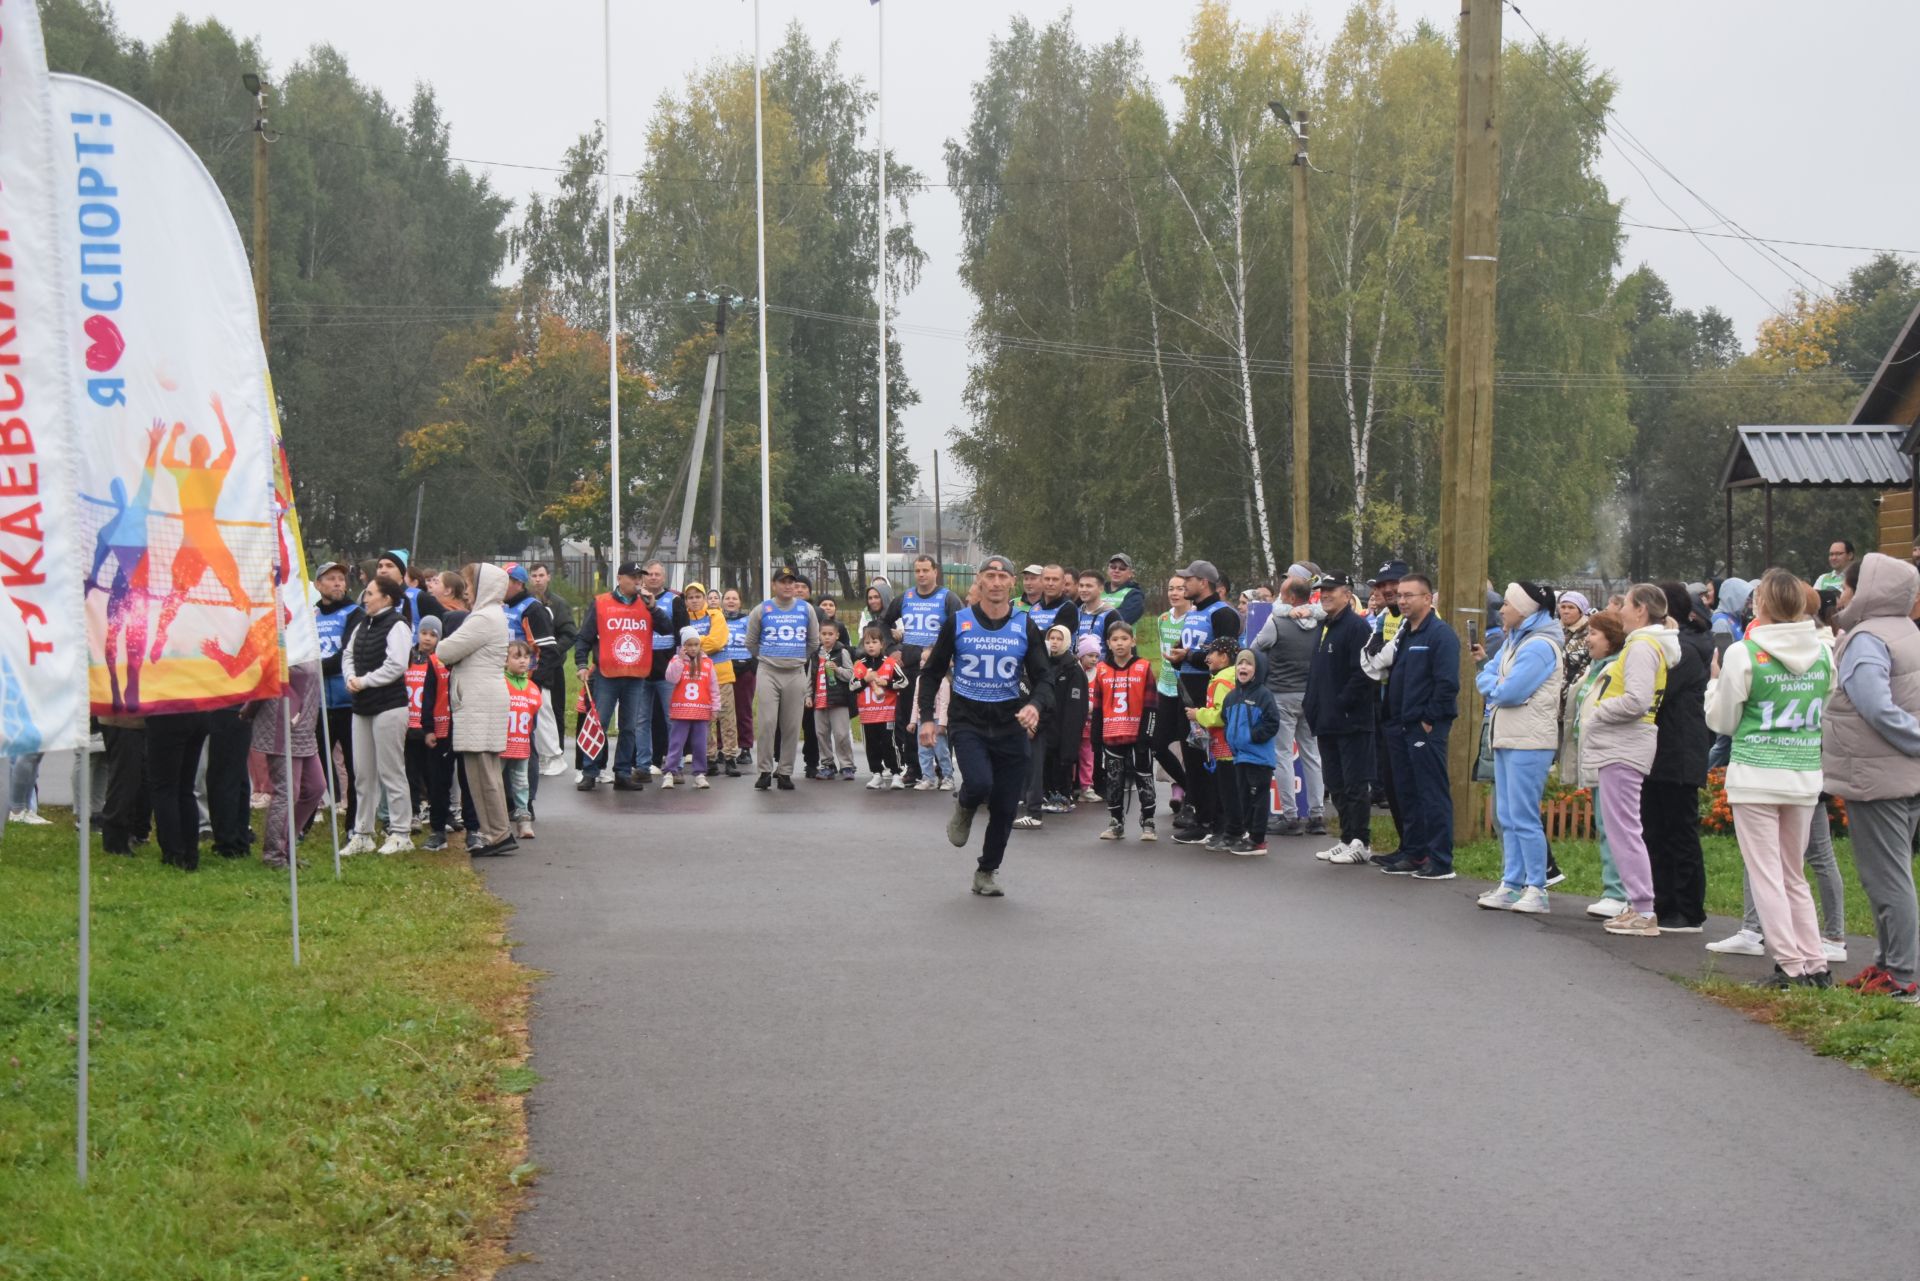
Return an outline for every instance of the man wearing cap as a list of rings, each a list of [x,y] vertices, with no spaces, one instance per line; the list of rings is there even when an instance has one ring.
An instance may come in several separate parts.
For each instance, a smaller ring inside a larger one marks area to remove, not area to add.
[[[1361,667],[1362,652],[1372,633],[1353,606],[1353,579],[1348,575],[1335,573],[1321,578],[1321,603],[1326,613],[1308,675],[1304,713],[1320,743],[1325,780],[1338,812],[1341,842],[1315,855],[1323,860],[1348,865],[1366,864],[1370,858],[1370,796],[1374,763],[1375,686]]]
[[[1403,572],[1396,589],[1403,621],[1393,641],[1397,655],[1381,722],[1381,736],[1387,747],[1397,793],[1406,804],[1398,855],[1380,866],[1384,872],[1430,880],[1453,879],[1453,813],[1448,771],[1448,742],[1458,703],[1460,650],[1458,634],[1434,612],[1434,585],[1424,576]]]
[[[777,784],[780,790],[793,791],[792,770],[801,735],[802,713],[811,692],[807,675],[809,662],[819,649],[819,619],[812,605],[795,594],[800,577],[791,566],[784,566],[773,576],[773,597],[756,605],[747,618],[746,647],[758,663],[756,730],[757,790],[764,791]]]
[[[1137,625],[1144,614],[1146,603],[1144,592],[1136,581],[1131,557],[1127,553],[1117,552],[1109,559],[1107,576],[1110,583],[1105,599],[1131,627]]]
[[[1404,561],[1390,560],[1379,568],[1369,583],[1371,592],[1370,603],[1377,601],[1377,606],[1370,609],[1367,621],[1372,633],[1363,655],[1363,666],[1370,678],[1382,685],[1375,697],[1375,762],[1373,804],[1386,803],[1396,831],[1405,838],[1398,776],[1388,749],[1387,736],[1382,732],[1392,665],[1397,648],[1395,643],[1403,620],[1398,587],[1411,571]]]
[[[672,627],[669,612],[646,599],[641,591],[645,567],[630,561],[619,566],[614,590],[596,596],[583,613],[575,646],[575,666],[589,685],[590,695],[604,733],[612,735],[614,722],[618,722],[618,741],[612,753],[615,790],[643,790],[653,756],[650,729],[654,686],[648,681],[654,667],[653,636]],[[603,746],[602,753],[586,762],[577,790],[592,791],[610,752]]]
[[[1023,612],[1038,604],[1041,597],[1041,586],[1045,567],[1036,563],[1030,563],[1023,568],[1020,573],[1022,588],[1021,595],[1015,600],[1014,607]]]
[[[947,733],[961,781],[946,834],[953,846],[965,848],[975,815],[982,802],[988,805],[989,819],[971,890],[976,896],[997,897],[1004,893],[996,881],[1025,784],[1032,738],[1053,698],[1044,641],[1030,614],[1021,616],[1012,609],[1013,566],[1004,556],[989,556],[980,563],[975,581],[980,601],[945,619],[924,660],[918,693],[922,746],[934,747],[938,736],[936,708],[940,682],[951,673]]]
[[[1210,673],[1204,662],[1207,647],[1217,640],[1237,641],[1242,632],[1242,620],[1236,608],[1220,596],[1222,577],[1214,563],[1198,559],[1177,573],[1183,579],[1190,610],[1182,616],[1178,642],[1167,656],[1178,668],[1182,705],[1187,709],[1206,707]],[[1205,843],[1215,822],[1218,802],[1208,764],[1209,749],[1189,739],[1182,744],[1182,763],[1187,777],[1186,805],[1175,819],[1175,842],[1191,844]]]
[[[331,560],[318,568],[314,580],[320,596],[314,611],[324,682],[326,745],[338,746],[345,764],[345,820],[350,831],[357,812],[353,776],[351,699],[342,668],[342,654],[346,635],[360,607],[349,595],[347,567]],[[324,763],[328,775],[329,795],[340,797],[331,756]]]
[[[669,730],[667,711],[669,690],[665,678],[665,668],[677,646],[676,639],[689,622],[680,593],[668,587],[666,565],[658,559],[645,562],[641,594],[649,603],[665,608],[671,621],[670,631],[654,633],[652,673],[648,678],[653,686],[651,709],[652,761],[651,772],[657,773],[666,768],[677,769],[680,763],[664,764]]]

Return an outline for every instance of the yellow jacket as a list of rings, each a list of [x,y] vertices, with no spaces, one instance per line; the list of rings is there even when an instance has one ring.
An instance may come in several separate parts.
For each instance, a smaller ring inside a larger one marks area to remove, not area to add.
[[[695,628],[706,627],[701,642],[702,653],[710,656],[726,648],[729,642],[729,627],[723,613],[709,606],[704,608],[698,613],[688,610],[689,624]],[[732,661],[715,660],[714,665],[717,682],[723,686],[736,682]]]

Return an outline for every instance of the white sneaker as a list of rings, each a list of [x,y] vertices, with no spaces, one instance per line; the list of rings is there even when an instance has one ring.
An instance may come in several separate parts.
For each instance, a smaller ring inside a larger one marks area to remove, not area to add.
[[[576,768],[573,772],[573,782],[577,785],[584,780],[584,771]]]
[[[929,791],[936,790],[940,786],[932,779],[923,776],[919,781],[912,785],[912,790],[921,791]]]
[[[1097,803],[1104,799],[1100,794],[1090,786],[1081,790],[1077,798],[1081,803]]]
[[[1480,895],[1476,901],[1479,907],[1490,910],[1510,910],[1522,895],[1522,891],[1516,887],[1503,883]]]
[[[271,793],[253,792],[250,797],[250,808],[254,810],[262,810],[268,808],[271,801]]]
[[[1603,898],[1587,906],[1585,913],[1589,916],[1604,920],[1615,918],[1630,908],[1625,901],[1609,898]]]
[[[867,790],[879,790],[889,787],[888,775],[884,773],[876,773],[871,777],[867,785]]]
[[[893,790],[903,790],[914,786],[906,782],[904,772],[892,775],[890,785]]]
[[[1333,847],[1316,852],[1315,858],[1320,861],[1331,861],[1334,855],[1339,854],[1347,850],[1350,842],[1337,842]]]
[[[34,811],[23,810],[9,812],[8,819],[9,823],[31,826],[41,826],[52,825],[51,821]]]
[[[710,785],[707,778],[704,773],[697,773],[693,775],[693,781],[692,786],[697,789],[709,789]]]
[[[1847,959],[1847,949],[1844,941],[1822,939],[1822,945],[1823,955],[1827,961],[1835,963],[1844,963]]]
[[[675,785],[675,775],[669,773],[661,776],[662,780],[660,786],[664,789],[672,789]]]
[[[1327,860],[1330,864],[1347,865],[1364,865],[1370,863],[1371,851],[1367,846],[1356,839],[1330,855]]]
[[[1766,952],[1763,936],[1757,932],[1743,928],[1732,935],[1724,939],[1706,944],[1706,950],[1718,954],[1750,956],[1764,956]]]
[[[955,790],[955,783],[953,778],[950,777],[942,779],[939,786],[939,790],[946,792],[951,792]]]
[[[343,856],[347,856],[374,853],[376,846],[370,836],[356,834],[350,840],[340,851]]]
[[[382,855],[392,855],[411,851],[415,848],[410,834],[395,832],[389,834],[388,839],[378,848],[378,853]]]
[[[1550,909],[1548,895],[1544,889],[1537,887],[1527,887],[1511,905],[1509,910],[1520,913],[1533,914],[1550,914]]]
[[[663,771],[658,765],[649,765],[649,771],[650,775],[657,777],[661,775]]]

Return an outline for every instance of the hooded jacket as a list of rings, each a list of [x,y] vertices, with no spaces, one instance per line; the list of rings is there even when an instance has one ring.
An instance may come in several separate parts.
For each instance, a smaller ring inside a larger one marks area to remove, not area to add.
[[[1291,610],[1297,607],[1280,600],[1248,647],[1266,660],[1267,686],[1277,695],[1302,695],[1305,691],[1313,657],[1318,642],[1321,619],[1317,617],[1293,617]]]
[[[1721,582],[1717,590],[1716,599],[1718,603],[1712,616],[1712,628],[1715,647],[1723,653],[1734,641],[1742,638],[1744,631],[1744,615],[1753,586],[1744,579],[1729,577]]]
[[[504,674],[509,636],[503,604],[508,580],[504,569],[484,562],[478,566],[474,607],[459,628],[441,641],[436,653],[450,673],[453,744],[455,751],[499,753],[506,749],[509,702]]]
[[[1644,776],[1653,765],[1658,745],[1657,716],[1672,669],[1680,662],[1682,653],[1678,634],[1658,622],[1629,633],[1616,663],[1609,669],[1591,717],[1582,727],[1581,770],[1616,764],[1626,764]]]
[[[1920,585],[1920,576],[1911,565],[1878,553],[1869,553],[1862,561],[1855,594],[1837,618],[1844,632],[1836,654],[1837,680],[1823,720],[1822,763],[1828,791],[1849,801],[1893,799],[1920,795],[1920,649],[1920,633],[1909,620]]]
[[[1705,720],[1714,733],[1732,735],[1741,723],[1751,693],[1756,649],[1770,662],[1776,662],[1796,676],[1806,672],[1828,653],[1811,618],[1793,622],[1760,624],[1747,629],[1742,643],[1731,645],[1723,655],[1720,677],[1710,686]],[[1726,766],[1725,791],[1730,803],[1806,806],[1814,804],[1823,788],[1820,769],[1808,771],[1760,766],[1735,759]],[[1811,692],[1810,699],[1825,700],[1827,689]]]
[[[1665,696],[1656,718],[1657,739],[1656,754],[1647,779],[1697,787],[1706,783],[1708,754],[1711,738],[1703,710],[1714,653],[1713,637],[1699,620],[1690,618],[1671,631],[1678,640],[1682,657],[1669,671]]]
[[[1221,704],[1222,725],[1226,742],[1237,764],[1278,768],[1278,755],[1274,740],[1280,727],[1277,701],[1267,682],[1267,657],[1255,650],[1255,672],[1251,682],[1240,682],[1236,673],[1233,685]]]
[[[1490,657],[1477,676],[1475,684],[1486,700],[1488,718],[1492,721],[1491,742],[1495,749],[1552,751],[1558,747],[1559,694],[1565,678],[1561,650],[1563,631],[1556,618],[1543,608],[1523,618],[1506,639],[1497,657]]]
[[[1237,685],[1237,676],[1234,664],[1229,664],[1209,674],[1205,700],[1195,708],[1194,723],[1208,730],[1210,742],[1209,756],[1216,761],[1231,761],[1234,755],[1225,730],[1225,711],[1226,701]]]

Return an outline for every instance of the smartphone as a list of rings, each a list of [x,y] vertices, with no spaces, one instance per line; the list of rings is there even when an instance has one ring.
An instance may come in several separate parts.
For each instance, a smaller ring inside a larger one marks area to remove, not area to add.
[[[1478,626],[1477,620],[1469,620],[1469,635],[1470,647],[1479,645]]]

